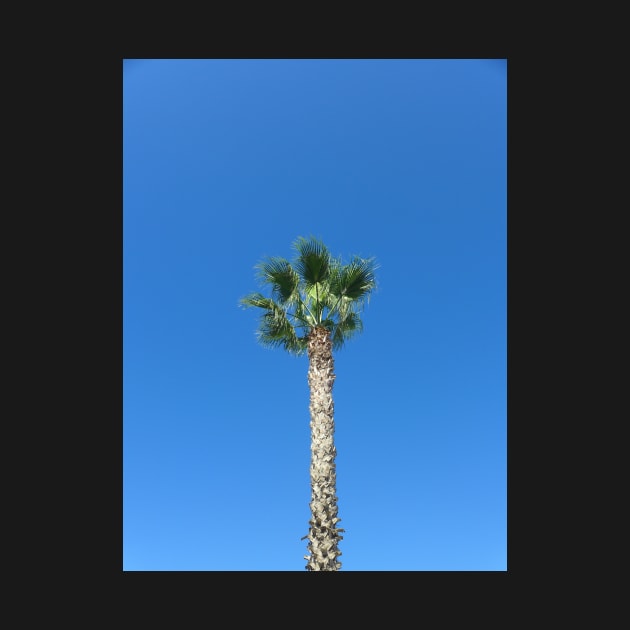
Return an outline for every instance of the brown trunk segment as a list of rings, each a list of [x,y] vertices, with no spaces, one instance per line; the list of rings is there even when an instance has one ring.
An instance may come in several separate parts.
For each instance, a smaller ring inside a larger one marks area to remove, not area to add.
[[[310,470],[311,492],[311,516],[307,548],[311,555],[303,557],[308,561],[305,569],[312,571],[335,571],[341,567],[341,562],[336,559],[341,555],[337,542],[343,538],[339,533],[345,530],[335,527],[340,520],[337,516],[336,475],[334,436],[334,407],[332,391],[335,378],[331,339],[328,329],[317,327],[310,332],[308,339],[308,354],[309,360],[308,379],[310,394],[311,461]]]

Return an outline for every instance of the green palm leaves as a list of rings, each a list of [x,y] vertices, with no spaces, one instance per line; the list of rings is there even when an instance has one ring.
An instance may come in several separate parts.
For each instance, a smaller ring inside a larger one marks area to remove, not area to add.
[[[322,327],[330,331],[334,349],[341,348],[347,339],[362,329],[360,311],[376,285],[374,273],[377,267],[373,258],[365,259],[355,256],[348,265],[343,265],[341,260],[333,258],[324,244],[317,239],[300,237],[292,244],[296,254],[293,264],[281,257],[271,257],[256,265],[258,279],[263,286],[271,289],[271,298],[256,292],[242,298],[239,303],[245,307],[256,307],[263,310],[257,335],[260,344],[271,347],[281,347],[294,354],[301,354],[306,351],[308,334],[314,327]]]

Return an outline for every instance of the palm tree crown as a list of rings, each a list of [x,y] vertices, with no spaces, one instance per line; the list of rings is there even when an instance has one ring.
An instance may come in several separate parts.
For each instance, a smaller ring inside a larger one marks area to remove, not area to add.
[[[376,285],[374,273],[377,267],[373,258],[365,259],[355,256],[345,266],[340,259],[333,258],[324,244],[316,238],[299,237],[292,245],[297,254],[293,264],[281,257],[270,257],[256,265],[259,280],[263,286],[271,287],[271,298],[257,292],[251,293],[239,300],[243,307],[257,307],[263,309],[257,336],[262,345],[270,347],[281,347],[293,354],[299,355],[306,352],[308,344],[308,335],[314,328],[324,328],[329,331],[334,349],[340,349],[352,335],[362,330],[360,311]]]

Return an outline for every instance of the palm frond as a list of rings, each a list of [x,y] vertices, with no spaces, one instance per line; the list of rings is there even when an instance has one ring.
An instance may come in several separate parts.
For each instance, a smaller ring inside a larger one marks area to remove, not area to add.
[[[269,298],[258,292],[254,292],[247,295],[239,299],[239,304],[245,308],[256,307],[266,309],[273,309],[273,299]]]
[[[271,285],[273,296],[282,303],[290,302],[293,299],[295,299],[299,284],[299,276],[286,259],[279,257],[272,257],[256,265],[258,277],[262,283]]]
[[[289,319],[289,315],[280,305],[272,301],[266,311],[261,317],[257,332],[257,336],[259,343],[264,346],[273,348],[280,347],[294,354],[302,354],[306,349],[306,342],[297,333],[296,328]]]
[[[331,291],[337,295],[345,297],[353,300],[358,300],[368,296],[371,291],[376,287],[375,272],[377,266],[373,258],[363,259],[355,256],[349,264],[338,269],[331,279]]]
[[[332,337],[333,349],[340,349],[345,343],[347,341],[356,334],[362,332],[363,328],[363,323],[357,313],[353,312],[349,312],[344,319],[339,320],[336,325],[333,332]]]
[[[294,267],[304,284],[306,289],[313,287],[326,281],[330,271],[331,257],[329,251],[323,243],[314,237],[307,239],[303,237],[298,237],[293,246],[298,255],[294,263]]]
[[[306,341],[302,338],[298,337],[296,330],[286,316],[281,316],[285,312],[267,312],[261,319],[257,334],[258,339],[262,346],[275,348],[280,347],[294,354],[302,354],[306,349]]]

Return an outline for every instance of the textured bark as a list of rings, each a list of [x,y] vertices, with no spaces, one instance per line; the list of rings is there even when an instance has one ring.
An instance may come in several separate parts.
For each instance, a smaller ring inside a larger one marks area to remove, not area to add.
[[[336,559],[341,555],[337,543],[343,538],[339,533],[345,530],[335,527],[340,520],[337,516],[336,475],[334,435],[334,407],[332,392],[335,377],[330,334],[325,328],[315,328],[310,333],[308,343],[308,353],[309,361],[308,380],[310,392],[311,463],[310,468],[311,496],[311,516],[307,548],[310,554],[303,557],[307,561],[306,570],[311,571],[334,571],[340,569],[342,563]]]

